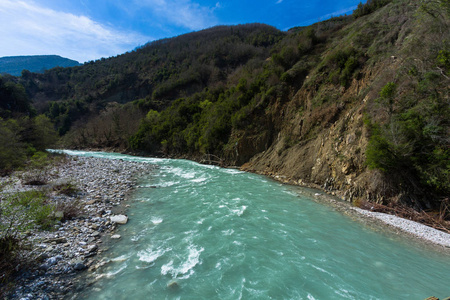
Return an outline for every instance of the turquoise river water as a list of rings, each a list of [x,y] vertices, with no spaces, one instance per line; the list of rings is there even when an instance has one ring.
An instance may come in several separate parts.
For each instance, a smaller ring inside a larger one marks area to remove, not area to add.
[[[265,177],[236,170],[203,165],[191,161],[135,157],[117,154],[67,151],[71,154],[148,162],[158,166],[153,175],[140,179],[140,185],[129,202],[130,206],[127,212],[130,220],[117,231],[123,237],[112,244],[110,250],[102,254],[112,261],[94,273],[95,283],[78,294],[78,299],[348,299],[423,299],[433,295],[441,298],[450,296],[450,256],[419,244],[415,240],[384,231],[377,230],[305,195],[304,189],[280,184]]]

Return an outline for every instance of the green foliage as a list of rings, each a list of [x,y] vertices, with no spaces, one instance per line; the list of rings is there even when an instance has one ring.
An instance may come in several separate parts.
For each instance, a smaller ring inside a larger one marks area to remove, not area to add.
[[[446,49],[443,49],[439,51],[437,58],[437,63],[439,67],[443,68],[447,75],[450,75],[450,50]]]
[[[68,196],[72,196],[78,193],[79,191],[79,190],[75,184],[71,182],[65,182],[67,183],[62,183],[57,185],[53,187],[53,190],[57,192],[59,194],[67,195]]]
[[[32,115],[35,113],[30,101],[26,93],[25,89],[23,85],[19,83],[15,83],[13,80],[9,80],[5,77],[0,76],[0,117],[4,118],[8,118],[19,115]]]
[[[358,18],[362,16],[370,14],[391,2],[393,1],[391,0],[368,0],[365,4],[359,3],[357,9],[353,11],[353,14],[354,18]]]
[[[7,195],[2,197],[0,203],[0,270],[3,275],[9,274],[19,262],[22,263],[20,254],[25,240],[27,231],[36,227],[43,229],[48,229],[53,226],[55,221],[52,216],[55,207],[47,203],[45,194],[39,191],[26,191]],[[2,281],[7,278],[2,277]]]
[[[442,195],[448,194],[450,190],[450,152],[447,139],[449,107],[436,98],[429,98],[400,113],[394,114],[390,122],[384,125],[367,123],[371,133],[366,153],[367,164],[369,168],[381,170],[391,175],[401,178],[408,176],[415,178],[432,192]],[[391,95],[390,89],[386,89],[387,96]]]
[[[54,126],[51,122],[49,118],[44,115],[40,115],[33,119],[34,123],[34,130],[33,134],[34,138],[33,144],[36,150],[41,151],[45,150],[45,149],[54,145],[58,139],[57,133],[54,128]]]
[[[376,100],[383,105],[385,107],[387,107],[389,114],[392,115],[394,108],[394,97],[397,89],[397,85],[396,84],[392,82],[388,82],[381,90],[379,94],[380,98]]]
[[[271,97],[266,93],[268,76],[264,72],[255,78],[247,77],[240,78],[237,84],[225,90],[221,88],[214,90],[207,90],[187,98],[181,98],[173,102],[171,106],[160,112],[150,110],[136,134],[131,137],[129,142],[132,148],[154,152],[160,151],[172,153],[190,153],[197,152],[222,154],[225,146],[228,142],[232,128],[244,128],[250,125],[248,118],[257,104],[264,105],[262,99],[267,99]]]
[[[47,109],[46,116],[52,121],[50,122],[54,123],[59,135],[63,135],[69,131],[74,120],[75,120],[86,114],[88,111],[88,104],[84,101],[78,100],[73,101],[55,102],[53,101],[49,102],[48,111]]]
[[[47,71],[43,74],[28,73],[19,80],[33,100],[37,100],[39,113],[45,113],[55,125],[60,135],[66,134],[77,120],[99,114],[111,101],[123,104],[137,100],[141,108],[145,110],[152,109],[159,110],[167,108],[173,100],[183,97],[188,97],[200,92],[205,88],[221,84],[240,67],[254,59],[259,66],[269,55],[269,51],[285,34],[273,27],[262,24],[248,24],[235,26],[220,26],[167,39],[151,42],[128,53],[111,58],[88,62],[81,66],[70,68],[55,68]],[[44,106],[42,99],[49,104]],[[138,101],[141,99],[148,99],[148,101]]]
[[[450,1],[448,0],[420,0],[420,11],[424,12],[430,16],[436,19],[440,18],[444,18],[444,19],[450,15]]]
[[[26,149],[25,144],[21,142],[21,138],[20,134],[21,128],[16,120],[11,119],[7,121],[0,118],[0,172],[4,172],[12,169],[22,165],[26,158]]]
[[[395,145],[391,142],[389,140],[385,133],[379,125],[368,122],[365,124],[369,127],[371,134],[368,145],[366,149],[366,163],[370,169],[378,169],[384,172],[392,171],[400,166],[399,159],[396,152]]]
[[[392,82],[388,82],[381,90],[380,93],[380,97],[387,99],[391,98],[395,95],[396,89],[396,84]]]
[[[43,151],[47,148],[55,143],[57,139],[57,135],[50,120],[45,115],[41,115],[31,119],[27,117],[5,120],[0,117],[0,173],[6,173],[16,168],[24,165],[27,158],[32,156],[38,151]]]
[[[319,43],[319,38],[317,37],[315,29],[313,27],[309,27],[306,29],[298,33],[289,35],[282,40],[272,49],[272,59],[277,65],[281,66],[286,70],[290,69],[293,66],[304,56],[311,52],[316,44]]]
[[[330,70],[329,78],[330,82],[335,83],[340,83],[340,85],[345,87],[349,85],[350,81],[354,76],[356,70],[360,68],[364,60],[363,55],[353,48],[348,48],[343,50],[339,49],[340,50],[335,51],[325,58],[324,64],[326,68]]]
[[[46,229],[53,225],[54,221],[51,216],[54,210],[53,206],[47,203],[47,197],[42,191],[26,191],[9,195],[1,201],[0,239],[8,237],[18,238],[26,231],[37,226],[41,228]]]
[[[51,162],[46,152],[38,151],[32,156],[27,165],[25,173],[22,176],[25,184],[30,185],[44,185],[47,181],[47,174],[49,169],[51,165]]]

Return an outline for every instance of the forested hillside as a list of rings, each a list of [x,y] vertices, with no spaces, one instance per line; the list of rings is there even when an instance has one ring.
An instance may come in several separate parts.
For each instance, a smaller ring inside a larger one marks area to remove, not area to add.
[[[320,187],[357,204],[368,201],[394,206],[408,206],[417,209],[439,209],[447,205],[450,192],[449,90],[450,82],[450,4],[448,0],[373,0],[359,6],[352,16],[343,16],[284,32],[263,24],[222,26],[150,43],[129,53],[71,68],[56,68],[41,74],[27,73],[18,78],[3,78],[11,84],[23,86],[37,113],[42,113],[52,121],[61,136],[65,147],[90,148],[112,148],[150,154],[201,159],[206,154],[213,154],[221,164],[243,166],[247,170],[277,176],[289,182]],[[448,217],[448,209],[441,210]]]

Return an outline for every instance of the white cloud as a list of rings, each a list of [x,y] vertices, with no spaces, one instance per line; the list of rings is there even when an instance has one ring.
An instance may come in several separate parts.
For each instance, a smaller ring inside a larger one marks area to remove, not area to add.
[[[220,3],[217,2],[214,7],[208,7],[202,6],[197,3],[190,0],[134,0],[135,4],[141,7],[149,8],[153,12],[154,16],[163,20],[171,24],[194,30],[203,29],[217,24],[217,20],[213,13],[215,9],[220,8]]]
[[[339,16],[345,14],[349,12],[353,12],[357,7],[356,5],[354,6],[353,6],[336,11],[319,17],[318,19],[321,21],[323,20],[330,19],[328,18]]]
[[[131,50],[138,45],[147,43],[152,38],[131,32],[122,32],[96,22],[85,16],[79,16],[42,7],[29,0],[0,0],[0,56],[31,55],[56,54],[83,62],[116,55]]]
[[[357,7],[356,5],[354,6],[353,6],[346,8],[330,13],[323,15],[317,18],[313,19],[306,20],[293,26],[286,28],[283,30],[287,30],[293,27],[300,26],[307,26],[317,22],[320,22],[331,18],[332,17],[341,16],[341,15],[353,12]]]
[[[279,4],[283,2],[283,0],[279,0],[275,3],[278,4]]]

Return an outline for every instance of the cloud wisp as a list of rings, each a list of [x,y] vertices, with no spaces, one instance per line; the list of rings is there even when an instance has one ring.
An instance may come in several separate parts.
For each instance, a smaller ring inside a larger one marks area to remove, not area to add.
[[[83,62],[111,56],[128,51],[139,45],[148,42],[152,38],[133,32],[123,32],[99,23],[85,16],[79,16],[42,7],[31,1],[1,0],[0,5],[0,34],[2,38],[0,42],[0,56],[31,55],[56,54]]]
[[[294,26],[290,27],[291,28],[297,26],[305,26],[318,22],[329,19],[329,18],[339,16],[346,14],[350,12],[351,14],[357,7],[356,5],[354,6],[349,7],[323,15],[315,19],[310,19],[302,22]],[[284,29],[286,30],[290,29],[288,28]]]
[[[213,12],[220,7],[220,3],[218,2],[212,7],[203,6],[191,0],[135,0],[134,2],[136,6],[150,10],[155,18],[160,19],[162,24],[170,24],[192,30],[198,30],[213,26],[218,24],[218,21]]]

